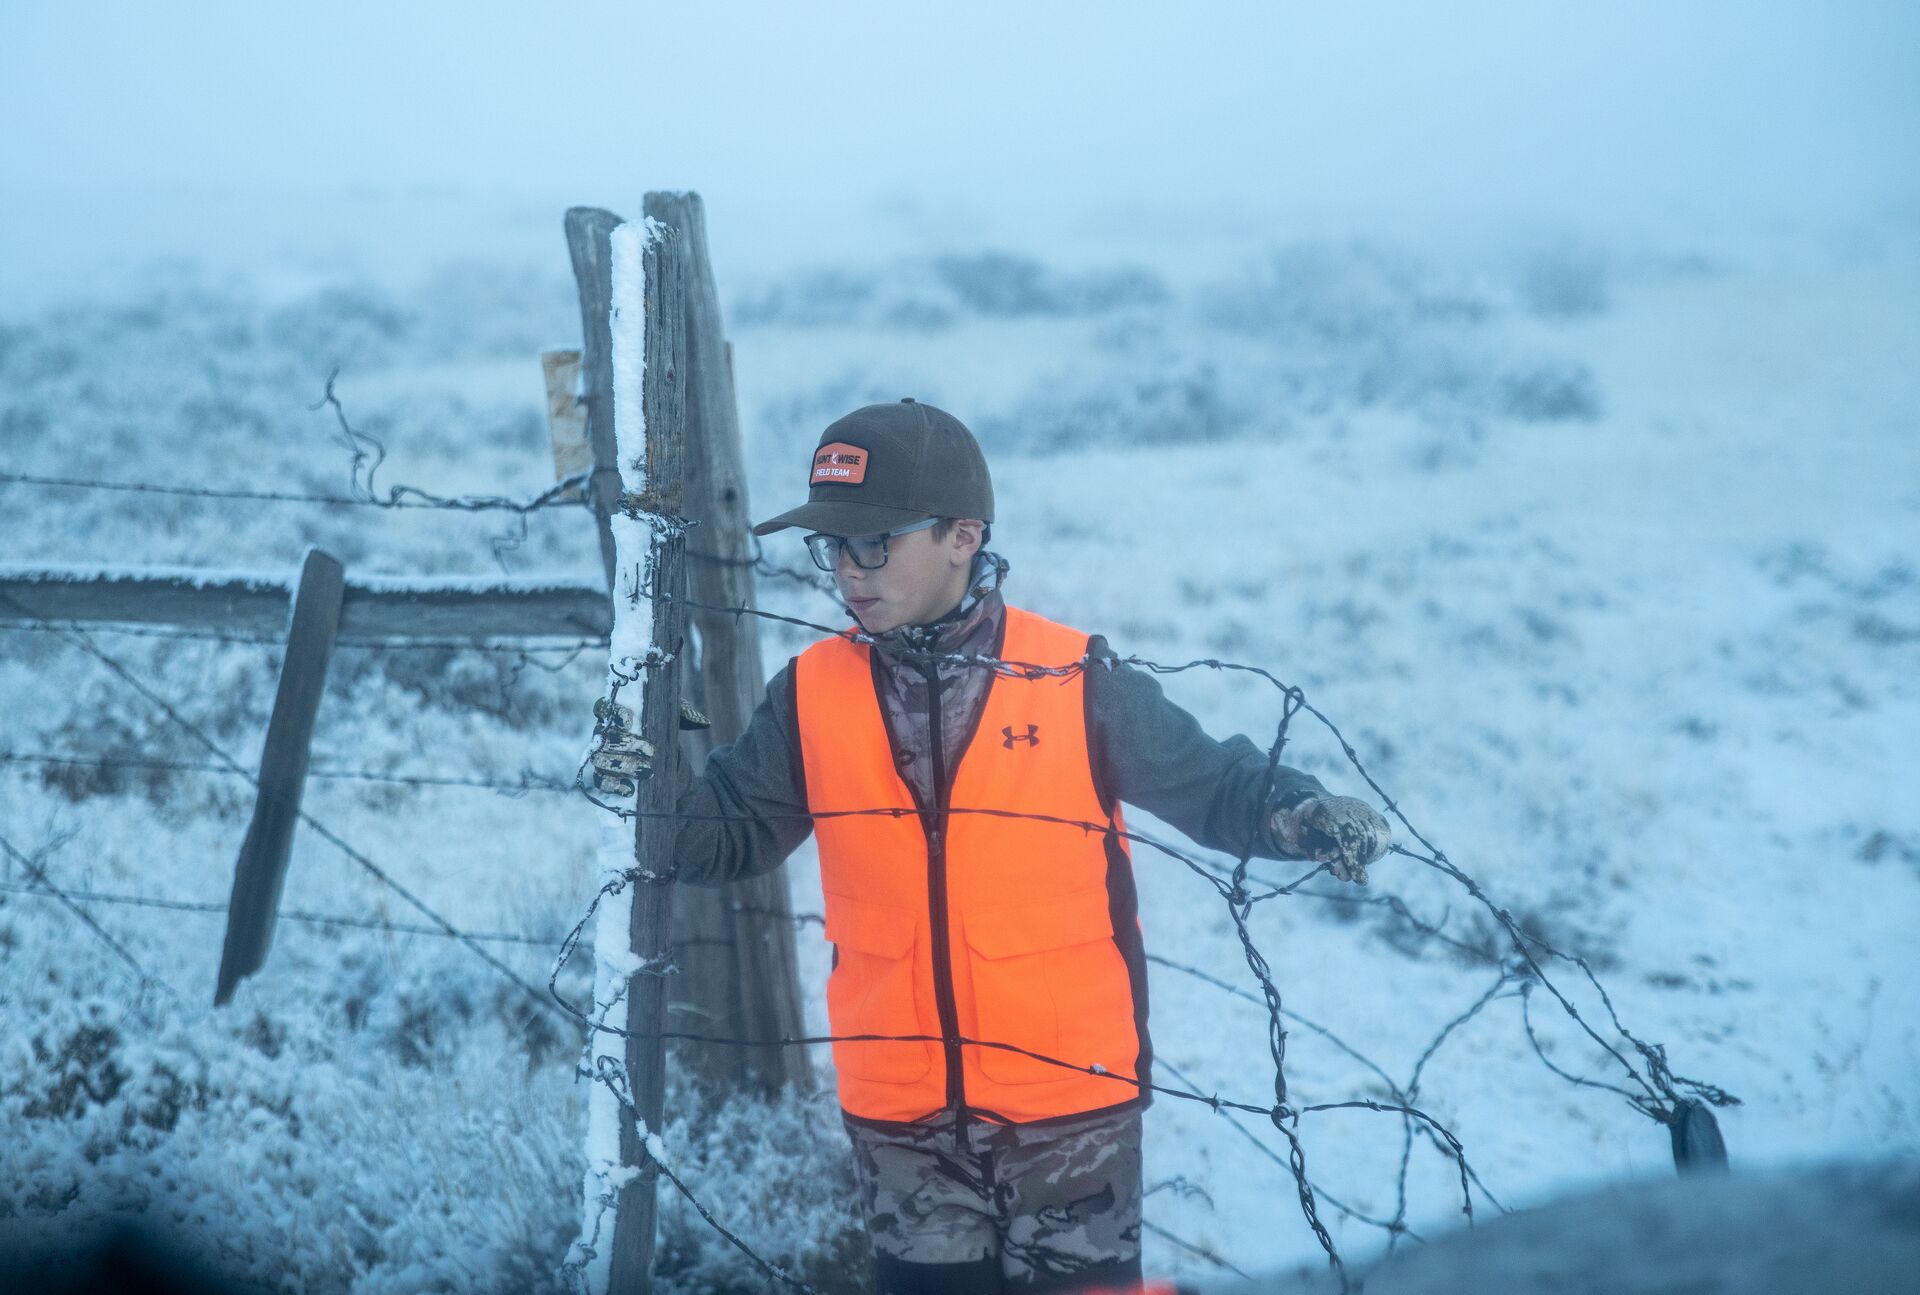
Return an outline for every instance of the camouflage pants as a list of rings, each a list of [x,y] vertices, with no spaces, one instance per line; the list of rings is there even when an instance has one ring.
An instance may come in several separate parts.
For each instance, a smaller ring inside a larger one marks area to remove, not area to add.
[[[1087,1282],[1122,1284],[1139,1280],[1141,1212],[1141,1111],[1137,1109],[1041,1124],[1004,1124],[968,1117],[961,1146],[952,1113],[911,1126],[879,1130],[848,1121],[854,1166],[872,1247],[882,1270],[900,1265],[950,1265],[997,1261],[1000,1289],[1016,1291],[1066,1290]]]

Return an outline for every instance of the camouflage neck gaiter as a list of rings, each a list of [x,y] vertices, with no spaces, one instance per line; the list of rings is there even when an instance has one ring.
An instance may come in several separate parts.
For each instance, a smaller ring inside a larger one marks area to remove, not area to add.
[[[968,592],[951,613],[928,625],[900,627],[874,637],[879,659],[880,694],[897,744],[900,774],[925,805],[932,805],[934,796],[928,678],[924,659],[901,659],[902,650],[963,657],[991,656],[1004,620],[1005,605],[1000,589],[1009,568],[1004,558],[984,551],[976,554]],[[983,707],[993,672],[981,666],[941,659],[936,665],[940,688],[943,761],[950,786],[957,761]]]

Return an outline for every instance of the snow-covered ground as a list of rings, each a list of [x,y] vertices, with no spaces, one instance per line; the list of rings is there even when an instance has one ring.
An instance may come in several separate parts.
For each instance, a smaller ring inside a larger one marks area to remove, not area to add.
[[[732,272],[717,248],[758,516],[791,505],[818,429],[857,404],[911,394],[961,415],[990,448],[1011,599],[1164,663],[1209,656],[1267,666],[1331,718],[1411,822],[1525,924],[1594,964],[1627,1026],[1744,1103],[1720,1116],[1736,1164],[1920,1151],[1920,799],[1913,796],[1920,654],[1920,236],[1892,227],[1869,239],[1531,238],[1454,247],[1274,229],[1166,252],[1154,229],[1086,249],[927,252]],[[0,1244],[75,1234],[115,1211],[137,1211],[199,1238],[218,1262],[304,1290],[543,1289],[579,1219],[585,1091],[572,1077],[580,1045],[463,947],[427,937],[285,921],[265,971],[215,1012],[220,916],[92,901],[87,910],[163,988],[147,986],[9,857],[0,864]],[[375,486],[532,496],[551,482],[536,351],[577,337],[577,308],[556,236],[552,264],[473,257],[408,280],[155,268],[108,297],[53,299],[0,316],[0,472],[338,493],[349,462],[320,396],[334,363],[347,416],[391,451]],[[363,575],[595,572],[593,528],[575,509],[534,514],[524,541],[496,515],[255,503],[0,484],[0,562],[288,568],[316,542]],[[593,891],[597,813],[576,798],[315,778],[305,807],[463,928],[548,939],[488,948],[535,982]],[[489,778],[570,777],[584,750],[605,659],[592,650],[550,671],[495,653],[340,649],[321,713],[314,767]],[[190,771],[83,767],[0,763],[0,834],[67,889],[220,903],[252,804],[244,780]],[[1615,1097],[1556,1079],[1531,1052],[1515,999],[1501,998],[1456,1032],[1423,1070],[1419,1104],[1457,1132],[1486,1188],[1511,1207],[1603,1181],[1671,1174],[1666,1132]],[[1433,1037],[1492,985],[1492,971],[1369,910],[1302,898],[1259,905],[1253,927],[1289,1006],[1404,1081]],[[833,1102],[825,1093],[770,1109],[742,1102],[665,1131],[689,1183],[748,1239],[820,1283],[844,1282],[860,1249]],[[1252,1272],[1311,1262],[1318,1252],[1283,1167],[1207,1107],[1162,1097],[1148,1120],[1148,1267],[1165,1275],[1221,1272],[1174,1238]],[[207,763],[207,749],[61,635],[0,629],[0,752]],[[92,634],[241,764],[256,762],[279,663],[271,646]],[[1201,1090],[1259,1103],[1272,1097],[1263,1011],[1179,971],[1153,970],[1157,1051]],[[1252,989],[1223,905],[1183,867],[1138,851],[1148,949]],[[1356,1212],[1392,1214],[1401,1127],[1392,1116],[1344,1111],[1302,1125],[1313,1180]],[[285,910],[419,920],[332,845],[297,836]],[[1271,741],[1280,696],[1258,678],[1199,669],[1164,682],[1213,732]],[[732,1252],[670,1200],[661,1257],[675,1290],[758,1288]],[[1473,901],[1433,870],[1395,857],[1373,883],[1468,943],[1490,938]],[[1377,1076],[1304,1027],[1288,1046],[1295,1102],[1385,1096]],[[1413,1156],[1409,1224],[1428,1235],[1459,1219],[1455,1168],[1428,1148]],[[1298,715],[1286,758],[1344,793],[1366,790],[1331,733]],[[1556,1065],[1598,1079],[1618,1076],[1538,994],[1533,1018]],[[1357,1259],[1379,1251],[1383,1234],[1323,1207],[1334,1241]],[[817,594],[768,580],[765,606],[832,621]],[[817,1026],[827,949],[810,926],[800,940]],[[797,909],[818,911],[815,860],[803,849],[789,867]],[[781,664],[808,635],[767,624],[764,659]],[[1561,969],[1584,1014],[1603,1010]],[[584,958],[560,982],[584,997]]]

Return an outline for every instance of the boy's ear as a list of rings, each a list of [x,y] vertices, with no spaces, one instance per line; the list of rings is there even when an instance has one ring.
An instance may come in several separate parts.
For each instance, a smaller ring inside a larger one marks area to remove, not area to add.
[[[984,523],[977,519],[958,519],[955,524],[954,533],[963,549],[969,556],[979,551],[982,546]]]

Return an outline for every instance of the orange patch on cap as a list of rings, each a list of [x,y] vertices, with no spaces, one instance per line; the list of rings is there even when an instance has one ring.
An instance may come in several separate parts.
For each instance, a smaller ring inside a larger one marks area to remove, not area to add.
[[[864,448],[842,442],[833,442],[817,449],[813,464],[810,485],[826,483],[848,485],[857,485],[863,483],[867,468],[869,453]]]

